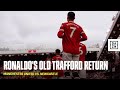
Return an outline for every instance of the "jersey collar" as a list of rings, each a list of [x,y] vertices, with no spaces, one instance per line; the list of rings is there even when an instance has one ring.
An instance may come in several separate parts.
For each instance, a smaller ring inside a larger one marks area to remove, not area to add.
[[[67,21],[70,22],[74,23],[74,21]]]

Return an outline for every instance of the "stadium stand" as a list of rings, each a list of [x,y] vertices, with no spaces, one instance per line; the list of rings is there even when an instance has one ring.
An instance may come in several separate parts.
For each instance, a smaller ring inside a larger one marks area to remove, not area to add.
[[[115,19],[113,23],[109,33],[108,34],[102,47],[98,55],[98,60],[100,60],[106,57],[106,55],[108,52],[108,39],[117,39],[120,35],[120,10],[117,14]]]
[[[97,56],[97,60],[108,60],[109,62],[109,70],[105,72],[105,75],[109,77],[111,79],[120,79],[120,52],[110,51],[108,51],[108,39],[119,39],[120,37],[120,12],[119,10],[117,14],[115,18],[114,16],[114,21],[111,28],[109,33],[108,34],[102,47],[100,51]]]

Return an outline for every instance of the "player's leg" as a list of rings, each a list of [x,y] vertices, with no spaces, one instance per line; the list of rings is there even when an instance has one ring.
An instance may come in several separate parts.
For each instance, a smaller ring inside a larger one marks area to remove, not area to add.
[[[74,55],[73,53],[73,60],[75,61],[79,61],[79,59],[80,55],[78,54]]]
[[[80,75],[80,79],[86,79],[86,70],[80,70],[79,77]]]
[[[83,69],[81,70],[79,72],[80,79],[86,79],[86,70]],[[83,68],[84,68],[84,62],[83,64]]]
[[[79,75],[79,71],[72,71],[72,77],[75,79],[80,79]],[[73,61],[79,61],[79,57],[80,55],[78,53],[77,55],[73,55]]]
[[[62,59],[63,57],[63,61],[72,61],[72,54],[63,52]],[[64,70],[64,78],[67,79],[72,79],[71,74],[72,73],[68,70]]]

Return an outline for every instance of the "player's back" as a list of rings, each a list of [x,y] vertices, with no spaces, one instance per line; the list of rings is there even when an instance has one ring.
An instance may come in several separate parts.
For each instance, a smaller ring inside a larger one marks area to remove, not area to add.
[[[59,55],[57,55],[53,57],[52,60],[53,61],[62,61],[62,57]],[[60,77],[64,76],[64,74],[63,70],[55,70],[53,71],[58,72],[58,77]]]
[[[59,60],[60,62],[62,59],[63,58],[59,55],[57,55],[53,57],[52,60],[53,61]]]
[[[63,43],[63,51],[65,51],[67,53],[75,54],[79,54],[79,49],[80,35],[82,31],[82,28],[80,26],[73,22],[66,22],[68,23],[63,23],[64,27],[64,35],[62,43]]]

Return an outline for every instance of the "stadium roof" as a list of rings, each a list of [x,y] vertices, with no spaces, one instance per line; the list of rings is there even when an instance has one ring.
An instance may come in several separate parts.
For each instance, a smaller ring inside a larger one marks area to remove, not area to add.
[[[120,11],[119,11],[116,16],[116,18],[115,18],[110,30],[110,31],[107,36],[101,49],[98,55],[98,60],[100,60],[104,58],[108,52],[108,39],[117,39],[120,35]]]

